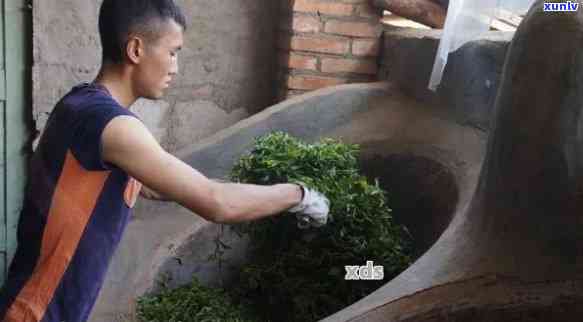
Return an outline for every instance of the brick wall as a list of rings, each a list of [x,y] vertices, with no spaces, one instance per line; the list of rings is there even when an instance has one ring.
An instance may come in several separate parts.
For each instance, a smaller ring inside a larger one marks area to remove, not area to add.
[[[381,11],[371,6],[368,0],[281,0],[282,18],[279,25],[278,53],[279,57],[279,85],[278,96],[280,100],[315,89],[335,85],[350,83],[376,81],[378,68],[377,58],[379,54],[381,27],[379,22]]]

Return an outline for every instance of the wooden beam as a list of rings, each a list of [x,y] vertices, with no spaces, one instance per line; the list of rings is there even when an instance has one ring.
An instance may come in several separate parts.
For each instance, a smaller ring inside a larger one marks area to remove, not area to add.
[[[387,10],[395,14],[412,20],[419,23],[435,28],[443,28],[446,16],[446,10],[438,4],[430,0],[372,0],[373,6]]]

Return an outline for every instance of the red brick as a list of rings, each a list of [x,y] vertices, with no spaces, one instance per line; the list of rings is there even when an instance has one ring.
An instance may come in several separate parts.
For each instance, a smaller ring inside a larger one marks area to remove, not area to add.
[[[373,75],[377,73],[377,65],[375,61],[367,60],[340,59],[333,58],[324,58],[322,61],[321,70],[322,72],[333,73],[350,72],[348,73],[368,74]]]
[[[352,47],[352,54],[356,56],[378,56],[379,51],[380,40],[354,40]]]
[[[311,33],[318,32],[321,26],[321,22],[318,18],[311,16],[304,16],[296,15],[293,19],[293,30],[299,32]]]
[[[313,90],[325,87],[343,84],[347,82],[346,79],[326,77],[319,77],[315,76],[305,75],[292,76],[290,75],[287,82],[288,88],[292,89],[303,90]]]
[[[333,2],[323,2],[315,0],[295,0],[293,7],[293,11],[299,12],[303,12],[318,13],[326,15],[345,16],[351,16],[354,9],[354,6],[350,4],[346,4]]]
[[[367,3],[368,4],[363,4],[356,6],[356,14],[361,17],[373,18],[377,18],[380,19],[382,12],[382,10],[371,5]]]
[[[290,54],[282,54],[280,57],[281,61],[280,62],[282,66],[285,66],[291,69],[315,70],[317,70],[317,58],[312,56],[299,55],[292,53]]]
[[[301,51],[307,51],[323,53],[338,54],[346,54],[349,50],[349,40],[345,39],[332,38],[318,37],[292,37],[291,41],[290,46],[292,50]]]
[[[370,37],[372,38],[380,36],[380,24],[376,23],[357,22],[341,21],[335,20],[331,20],[326,23],[325,28],[326,33],[336,34],[348,36],[361,37]]]

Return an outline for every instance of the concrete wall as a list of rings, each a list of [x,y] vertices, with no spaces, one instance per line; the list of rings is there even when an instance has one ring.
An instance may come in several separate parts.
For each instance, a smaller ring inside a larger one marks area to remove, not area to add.
[[[185,46],[179,57],[180,73],[163,100],[157,101],[140,100],[131,109],[140,115],[165,148],[174,151],[208,136],[272,104],[275,96],[275,35],[274,26],[278,12],[275,1],[248,0],[215,1],[193,0],[177,0],[184,10],[188,20],[189,28],[185,35]],[[36,130],[42,131],[50,112],[59,98],[77,83],[94,79],[99,67],[101,52],[97,24],[100,0],[44,0],[33,2],[34,22],[33,117],[36,122]]]

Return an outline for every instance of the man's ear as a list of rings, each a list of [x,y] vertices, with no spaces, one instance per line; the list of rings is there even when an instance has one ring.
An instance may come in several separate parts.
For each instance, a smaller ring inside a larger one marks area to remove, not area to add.
[[[126,55],[128,59],[131,63],[138,64],[141,60],[144,54],[144,44],[143,40],[139,37],[135,36],[133,36],[129,38],[129,39],[126,46]]]

